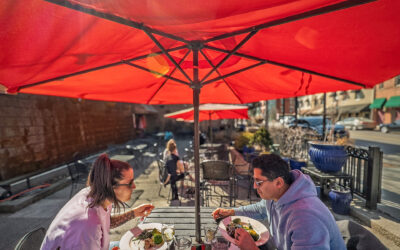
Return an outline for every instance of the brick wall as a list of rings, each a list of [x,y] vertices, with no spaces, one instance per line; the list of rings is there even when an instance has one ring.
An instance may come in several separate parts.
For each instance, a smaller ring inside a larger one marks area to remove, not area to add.
[[[46,168],[72,160],[72,155],[78,151],[83,155],[105,149],[108,144],[122,143],[133,138],[134,132],[132,117],[133,104],[112,103],[64,98],[21,94],[15,95],[0,95],[0,180],[6,179],[37,170]]]

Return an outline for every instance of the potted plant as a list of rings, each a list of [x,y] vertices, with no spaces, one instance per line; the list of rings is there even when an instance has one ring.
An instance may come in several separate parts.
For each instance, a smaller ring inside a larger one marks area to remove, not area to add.
[[[333,187],[329,193],[329,197],[331,201],[331,205],[333,212],[338,213],[336,214],[348,215],[350,212],[350,204],[352,200],[352,195],[350,190],[348,189],[343,188],[337,185]]]
[[[268,152],[273,144],[273,140],[272,140],[268,131],[268,130],[263,127],[256,131],[250,139],[250,144],[259,146],[263,152]]]
[[[329,141],[313,141],[309,142],[310,144],[310,149],[309,151],[310,159],[314,164],[316,168],[323,172],[336,172],[340,171],[342,167],[345,163],[347,159],[346,145],[349,145],[349,141],[347,137],[339,138],[335,141],[335,137],[331,136]]]
[[[247,153],[247,151],[252,150],[252,149],[247,146],[251,146],[250,141],[253,135],[252,133],[248,132],[241,132],[239,136],[235,139],[235,142],[234,146],[236,150],[242,153]],[[254,153],[254,148],[253,151]]]

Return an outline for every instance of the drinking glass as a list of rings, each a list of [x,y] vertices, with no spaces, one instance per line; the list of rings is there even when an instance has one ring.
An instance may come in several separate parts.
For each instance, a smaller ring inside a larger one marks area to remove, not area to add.
[[[191,238],[183,236],[176,236],[174,239],[176,249],[179,250],[190,250],[192,245]]]
[[[175,232],[174,226],[167,225],[163,225],[161,232],[163,237],[164,241],[168,243],[166,244],[169,245],[172,240],[173,240]]]
[[[211,242],[215,239],[216,231],[215,227],[210,227],[204,226],[203,228],[205,240],[206,243],[208,244],[213,243]]]

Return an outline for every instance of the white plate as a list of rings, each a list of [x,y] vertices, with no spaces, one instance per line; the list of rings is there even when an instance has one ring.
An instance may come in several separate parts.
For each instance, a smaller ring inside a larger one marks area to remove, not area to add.
[[[150,223],[146,224],[139,224],[137,227],[133,228],[125,233],[122,237],[120,241],[119,246],[121,250],[143,250],[144,248],[144,241],[140,240],[135,241],[131,241],[140,234],[143,230],[148,229],[152,229],[156,228],[157,229],[161,232],[163,224],[159,223]],[[168,245],[165,241],[164,244],[160,246],[151,248],[150,249],[164,250],[168,249]]]
[[[243,216],[229,216],[231,217],[227,217],[220,222],[219,225],[219,230],[222,236],[227,240],[234,244],[235,243],[235,239],[229,236],[229,235],[226,230],[226,225],[230,224],[232,220],[238,218],[243,222],[251,224],[253,228],[260,236],[260,238],[255,242],[257,246],[259,246],[263,245],[268,241],[269,237],[269,232],[267,228],[260,222],[251,218]]]

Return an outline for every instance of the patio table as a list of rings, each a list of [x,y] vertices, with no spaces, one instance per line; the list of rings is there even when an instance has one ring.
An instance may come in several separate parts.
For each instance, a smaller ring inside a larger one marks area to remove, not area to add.
[[[139,145],[132,146],[132,149],[136,151],[138,151],[143,150],[147,148],[147,144],[137,144]]]
[[[186,236],[191,238],[193,243],[195,243],[195,207],[165,207],[163,208],[155,208],[152,212],[142,223],[159,223],[171,225],[174,225],[175,229],[175,236]],[[212,218],[211,213],[217,208],[213,207],[201,207],[200,212],[201,223],[201,227],[205,226],[210,227],[217,227],[216,221]],[[271,246],[271,240],[269,240],[262,249],[274,249]],[[204,240],[204,233],[201,229],[201,236]],[[121,232],[120,237],[126,232]],[[217,236],[221,236],[218,231]],[[192,244],[195,246],[197,244]]]

